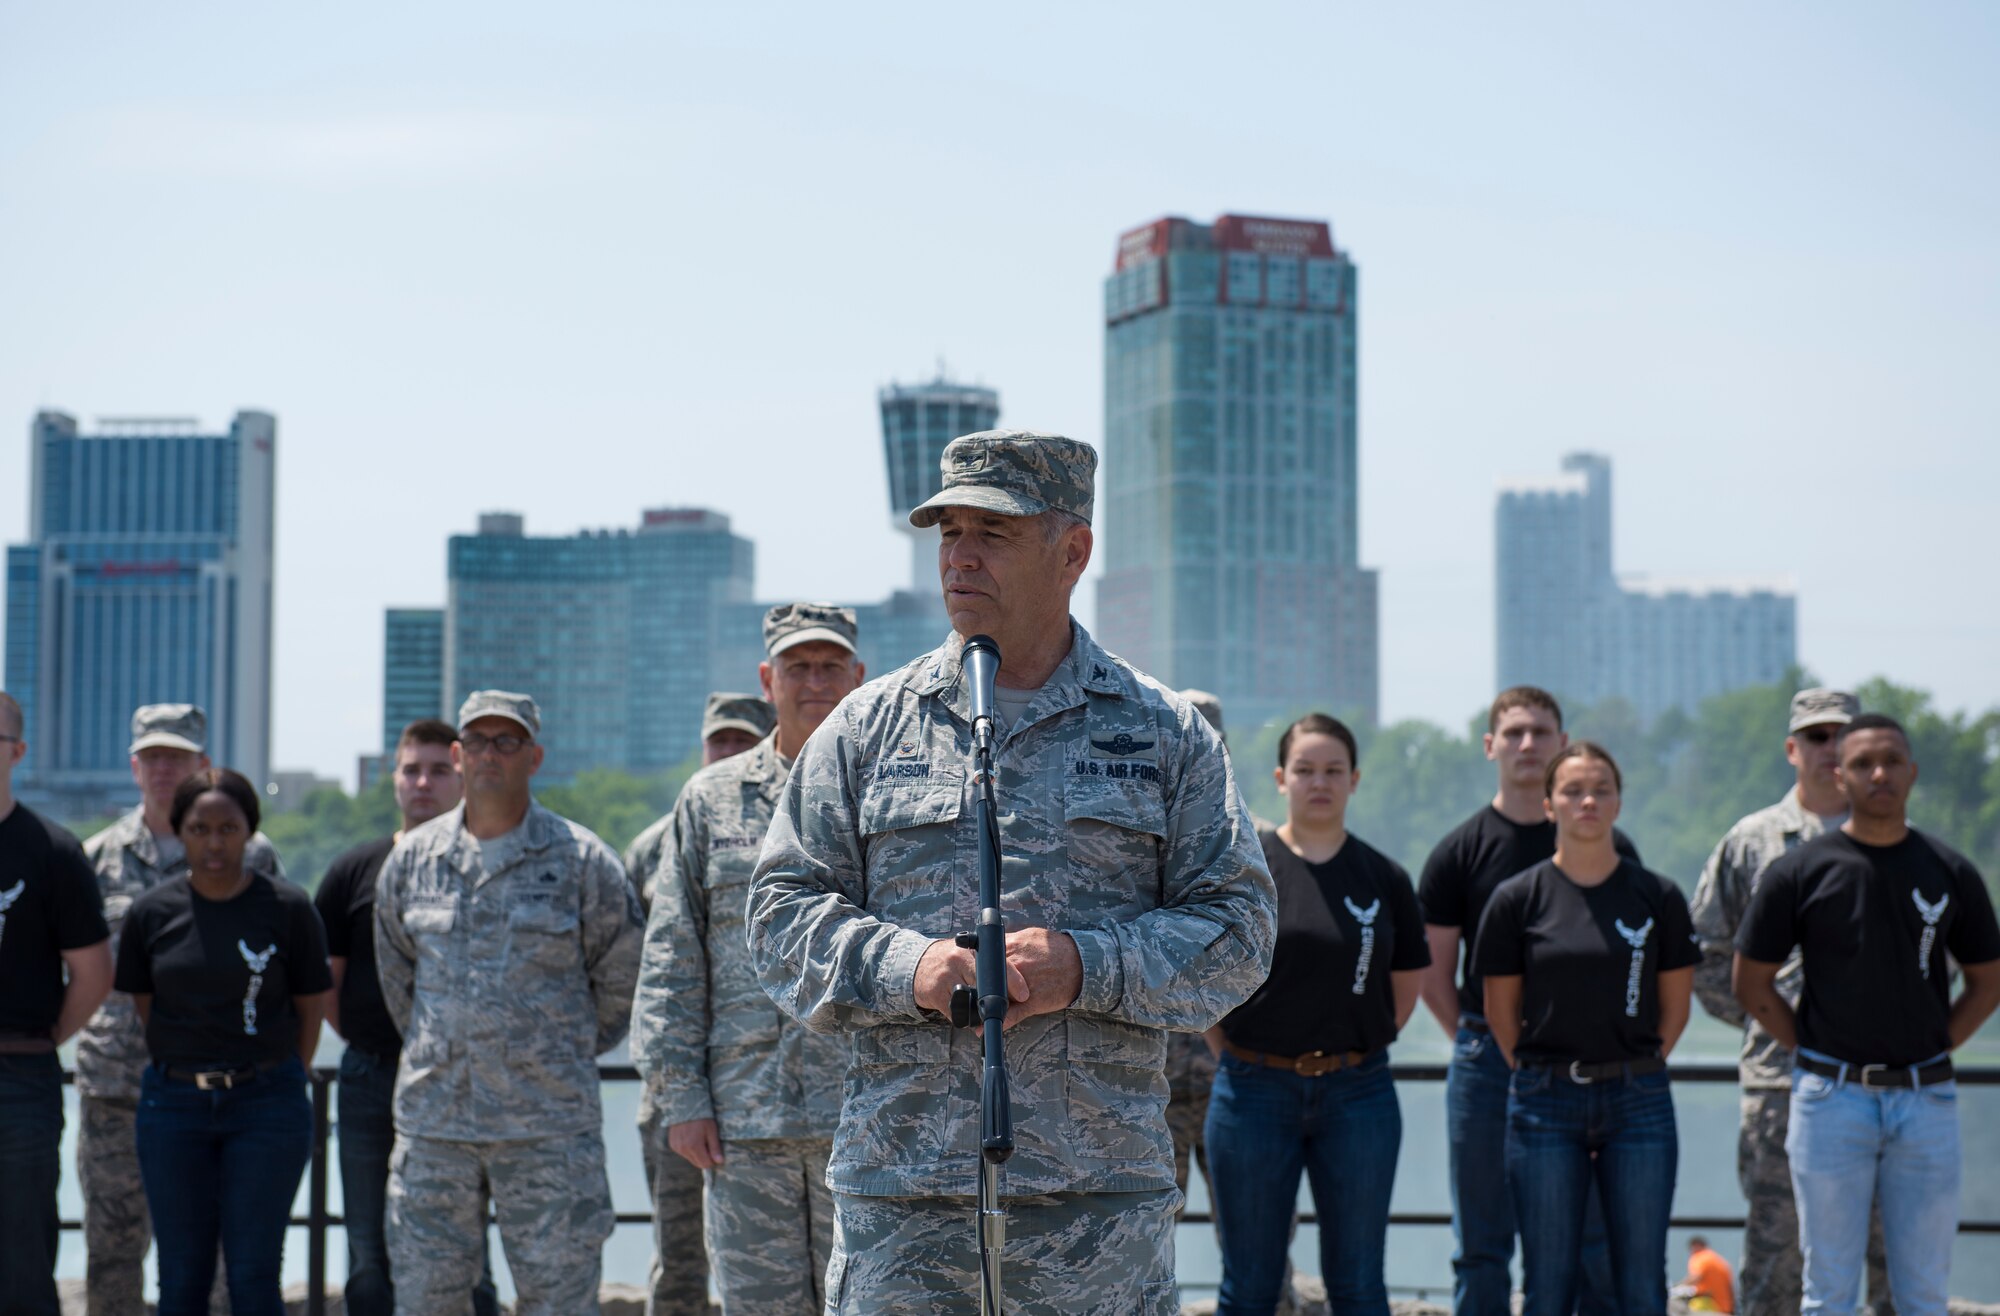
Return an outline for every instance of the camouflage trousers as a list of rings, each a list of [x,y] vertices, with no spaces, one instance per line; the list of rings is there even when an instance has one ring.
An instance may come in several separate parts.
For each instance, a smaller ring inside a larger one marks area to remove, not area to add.
[[[80,1117],[76,1157],[79,1184],[84,1204],[84,1237],[86,1248],[86,1316],[146,1316],[143,1264],[153,1236],[139,1168],[136,1141],[137,1098],[80,1096]],[[211,1316],[228,1316],[226,1273],[218,1246],[218,1261],[210,1303]]]
[[[667,1122],[654,1110],[643,1111],[639,1131],[644,1167],[653,1214],[654,1254],[650,1266],[646,1316],[709,1316],[709,1266],[703,1231],[703,1173],[667,1146]]]
[[[730,1316],[818,1316],[825,1301],[824,1282],[834,1238],[833,1201],[825,1182],[832,1141],[825,1139],[784,1138],[723,1142],[723,1166],[706,1171],[706,1241],[724,1311]]]
[[[544,1139],[466,1142],[398,1134],[391,1157],[386,1230],[398,1312],[403,1316],[438,1316],[463,1312],[481,1271],[486,1199],[492,1199],[505,1256],[517,1290],[515,1316],[597,1316],[603,1247],[615,1225],[601,1133],[593,1131]]]
[[[1198,1164],[1204,1183],[1208,1180],[1209,1172],[1204,1130],[1210,1096],[1205,1090],[1198,1093],[1176,1088],[1171,1091],[1165,1115],[1173,1146],[1176,1185],[1185,1196],[1189,1181],[1190,1163]],[[1214,1209],[1211,1194],[1211,1214]]]
[[[1799,1225],[1786,1149],[1791,1093],[1789,1089],[1747,1089],[1742,1093],[1738,1156],[1739,1183],[1746,1202],[1746,1223],[1736,1305],[1738,1316],[1796,1316],[1802,1304],[1802,1260]],[[1872,1214],[1867,1252],[1867,1285],[1870,1307],[1877,1316],[1893,1316],[1879,1204]]]
[[[1164,1189],[1151,1192],[1053,1195],[1002,1198],[1007,1230],[1000,1258],[1003,1307],[1012,1316],[1077,1316],[1081,1313],[1115,1313],[1119,1316],[1179,1316],[1179,1299],[1174,1273],[1174,1223],[1182,1200],[1178,1190]],[[973,1199],[868,1197],[835,1193],[835,1246],[828,1272],[825,1316],[975,1316],[979,1311],[979,1258]]]

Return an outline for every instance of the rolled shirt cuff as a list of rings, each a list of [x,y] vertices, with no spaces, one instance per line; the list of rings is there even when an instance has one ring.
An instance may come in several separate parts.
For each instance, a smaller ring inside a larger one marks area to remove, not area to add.
[[[1078,950],[1082,967],[1082,982],[1078,997],[1070,1008],[1095,1014],[1115,1015],[1122,1003],[1124,991],[1122,960],[1116,934],[1101,930],[1067,930]]]
[[[923,1020],[931,1017],[916,1003],[914,978],[920,960],[935,938],[907,929],[898,929],[891,934],[889,944],[884,954],[879,979],[884,986],[884,995],[878,1006],[885,1014]]]

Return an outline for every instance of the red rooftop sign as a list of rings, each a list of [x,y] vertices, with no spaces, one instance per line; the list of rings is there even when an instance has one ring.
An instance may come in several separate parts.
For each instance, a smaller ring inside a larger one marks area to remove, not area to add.
[[[1331,257],[1335,254],[1329,225],[1325,222],[1291,220],[1251,216],[1223,215],[1212,226],[1217,249],[1313,257]]]

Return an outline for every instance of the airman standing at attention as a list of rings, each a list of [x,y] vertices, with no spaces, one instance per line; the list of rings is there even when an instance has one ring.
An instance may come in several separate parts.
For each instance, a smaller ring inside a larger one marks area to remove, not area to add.
[[[145,1313],[143,1261],[153,1236],[137,1159],[136,1120],[141,1076],[150,1062],[141,1025],[128,994],[114,991],[77,1037],[76,1068],[81,1110],[76,1162],[84,1202],[87,1316],[141,1316]],[[183,781],[211,765],[205,750],[207,726],[204,710],[190,704],[157,704],[140,707],[132,717],[131,768],[142,797],[139,805],[84,844],[101,888],[114,956],[125,913],[136,896],[188,871],[185,850],[168,822],[174,794]],[[269,841],[261,833],[251,836],[243,857],[244,871],[282,881],[285,871]],[[223,1268],[218,1264],[211,1311],[228,1312]]]
[[[654,1254],[650,1268],[646,1316],[707,1316],[710,1267],[703,1235],[703,1171],[668,1147],[668,1123],[652,1082],[641,1087],[638,1115],[643,1163],[653,1210]],[[776,714],[767,700],[748,694],[716,692],[708,696],[701,731],[704,769],[749,750],[771,732]],[[674,812],[670,812],[642,831],[627,848],[623,862],[646,914],[650,914]]]
[[[854,613],[830,604],[798,603],[772,607],[763,623],[768,660],[759,668],[763,686],[777,713],[776,731],[747,752],[705,769],[689,780],[676,803],[660,858],[634,1014],[633,1055],[667,1122],[670,1149],[705,1175],[707,1249],[727,1316],[818,1316],[824,1305],[823,1279],[832,1244],[833,1216],[825,1175],[849,1052],[845,1039],[812,1033],[776,1008],[750,966],[744,916],[750,876],[794,759],[809,736],[862,679]]]
[[[460,708],[454,759],[464,787],[462,804],[405,834],[385,862],[377,882],[375,944],[383,1001],[404,1041],[394,1099],[395,1140],[388,1193],[389,1260],[398,1310],[426,1315],[463,1310],[480,1272],[489,1196],[517,1292],[516,1316],[572,1316],[597,1308],[602,1246],[615,1224],[606,1171],[596,1056],[616,1046],[627,1032],[641,937],[638,903],[616,855],[595,834],[537,804],[529,786],[543,758],[536,702],[524,693],[474,691]]]

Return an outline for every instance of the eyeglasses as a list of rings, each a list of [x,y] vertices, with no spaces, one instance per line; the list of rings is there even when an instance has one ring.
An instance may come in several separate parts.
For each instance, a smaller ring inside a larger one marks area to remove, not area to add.
[[[489,737],[478,734],[462,735],[459,742],[464,753],[478,756],[490,749],[502,756],[513,756],[532,743],[531,738],[510,734]]]
[[[1795,733],[1796,737],[1814,745],[1823,745],[1834,739],[1836,735],[1836,729],[1830,726],[1823,725],[1804,728]]]
[[[0,741],[16,743],[21,743],[21,737],[13,735],[4,734],[0,734]]]

